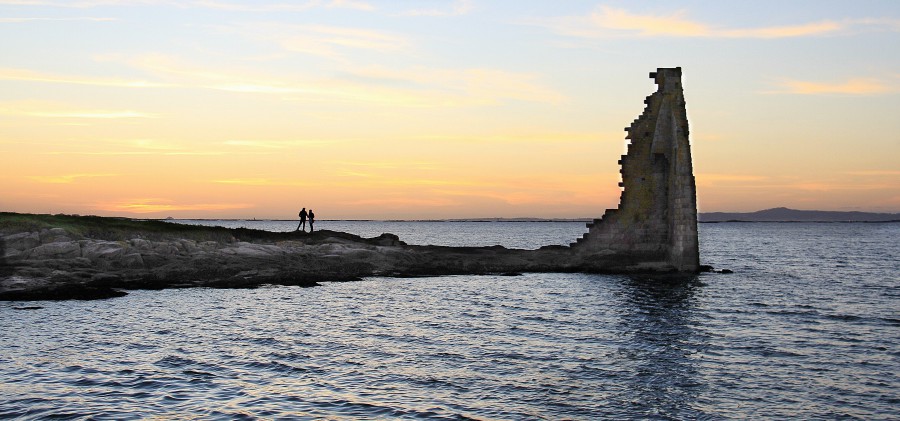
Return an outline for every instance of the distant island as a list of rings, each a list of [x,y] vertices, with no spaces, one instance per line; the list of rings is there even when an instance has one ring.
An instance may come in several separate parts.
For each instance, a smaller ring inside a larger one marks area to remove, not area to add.
[[[778,207],[754,212],[742,213],[711,212],[698,214],[699,222],[703,223],[714,222],[840,222],[900,222],[900,213],[877,213],[853,211],[835,211],[801,210],[791,209],[784,207]]]

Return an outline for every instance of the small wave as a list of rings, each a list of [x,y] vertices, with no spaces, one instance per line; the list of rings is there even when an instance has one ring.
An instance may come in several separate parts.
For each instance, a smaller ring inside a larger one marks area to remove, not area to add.
[[[854,315],[846,314],[828,314],[823,317],[833,320],[846,321],[860,321],[866,319],[863,317]]]
[[[199,363],[190,359],[172,355],[168,355],[157,361],[154,363],[158,366],[173,368],[179,368],[185,366],[197,364]]]
[[[187,369],[189,370],[183,370],[182,373],[190,376],[207,377],[216,377],[216,375],[214,374],[202,371],[193,370]]]
[[[185,401],[189,401],[191,398],[188,396],[175,395],[169,394],[167,394],[162,397],[162,400],[168,403],[174,402]]]
[[[774,350],[764,350],[760,352],[760,356],[767,357],[778,357],[785,358],[796,357],[800,357],[804,355],[788,351]]]
[[[541,322],[553,322],[553,320],[545,318],[541,316],[524,316],[526,317],[522,317],[522,320],[534,321]]]
[[[819,312],[815,310],[806,311],[786,310],[769,310],[765,312],[766,314],[786,316],[819,316]]]
[[[82,377],[70,383],[76,386],[83,387],[91,387],[96,386],[103,385],[104,382],[99,380],[85,377]],[[119,385],[121,384],[117,384],[117,386]]]
[[[344,399],[334,399],[336,400],[314,402],[316,407],[327,408],[343,415],[362,418],[375,417],[392,417],[397,418],[416,417],[416,412],[375,403],[353,401]]]
[[[284,342],[273,337],[237,337],[233,339],[238,342],[244,341],[245,342],[249,342],[257,345],[270,346],[276,346]]]
[[[245,368],[251,370],[260,370],[273,371],[282,373],[287,372],[304,372],[308,371],[307,369],[275,361],[269,361],[265,362],[259,361],[252,361],[241,365]]]

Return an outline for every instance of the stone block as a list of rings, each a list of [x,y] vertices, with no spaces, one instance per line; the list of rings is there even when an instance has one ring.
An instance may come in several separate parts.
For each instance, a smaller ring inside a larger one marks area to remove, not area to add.
[[[27,258],[36,260],[41,259],[52,259],[75,258],[81,256],[81,248],[79,243],[70,241],[71,242],[55,242],[41,245],[31,250]]]
[[[24,233],[20,233],[4,237],[2,240],[7,251],[11,250],[22,251],[33,249],[41,244],[39,232],[26,232]]]
[[[120,258],[125,254],[125,248],[123,244],[117,242],[95,241],[85,241],[82,245],[82,256],[91,260],[91,261],[95,261],[103,259],[108,260]]]
[[[140,269],[144,268],[144,262],[142,257],[140,253],[134,253],[123,256],[120,260],[121,267],[136,269]]]
[[[41,243],[69,242],[71,239],[68,233],[64,229],[60,228],[54,228],[50,229],[46,229],[41,231],[40,236]]]

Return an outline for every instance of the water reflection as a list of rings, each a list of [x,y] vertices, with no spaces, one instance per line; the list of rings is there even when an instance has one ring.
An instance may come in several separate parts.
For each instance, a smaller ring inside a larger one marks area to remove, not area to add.
[[[633,412],[653,417],[693,418],[704,415],[696,409],[698,397],[705,387],[699,376],[695,354],[703,348],[704,338],[692,328],[696,323],[694,296],[701,284],[696,278],[681,280],[655,280],[628,278],[622,282],[622,310],[619,322],[622,339],[619,351],[623,365],[622,370],[628,385],[621,398],[621,404],[630,406]]]

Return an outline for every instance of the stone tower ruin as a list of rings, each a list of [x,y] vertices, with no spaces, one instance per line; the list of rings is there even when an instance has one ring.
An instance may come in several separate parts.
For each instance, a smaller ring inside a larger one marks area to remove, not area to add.
[[[694,272],[699,270],[699,259],[695,180],[693,176],[688,124],[681,80],[681,68],[658,68],[650,76],[657,84],[657,91],[645,99],[646,106],[642,114],[625,130],[630,143],[620,161],[622,181],[618,186],[623,187],[618,208],[607,210],[601,218],[587,224],[589,231],[572,246],[580,258],[582,266],[602,271],[612,268],[639,270]]]

